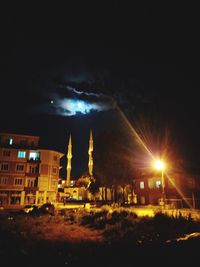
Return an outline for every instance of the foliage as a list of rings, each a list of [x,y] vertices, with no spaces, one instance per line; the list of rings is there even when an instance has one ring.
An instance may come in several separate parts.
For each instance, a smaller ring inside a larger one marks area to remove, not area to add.
[[[99,191],[99,183],[96,179],[92,178],[90,178],[90,182],[88,188],[89,192],[93,195],[95,196],[95,193],[96,195]]]
[[[101,178],[100,182],[102,186],[105,186],[110,188],[114,185],[124,185],[130,183],[133,177],[133,171],[131,161],[132,157],[131,155],[132,151],[130,148],[130,142],[128,146],[129,137],[127,134],[127,132],[119,131],[108,132],[104,132],[97,138],[95,158],[95,171]],[[102,147],[102,143],[104,144]]]

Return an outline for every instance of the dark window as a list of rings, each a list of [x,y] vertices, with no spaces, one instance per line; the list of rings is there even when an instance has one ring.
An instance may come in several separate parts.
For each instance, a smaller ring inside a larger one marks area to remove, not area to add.
[[[1,164],[1,170],[8,171],[9,169],[9,164],[5,163],[7,164],[2,163],[4,164]]]
[[[15,178],[15,185],[22,185],[22,178]]]
[[[20,145],[25,146],[27,145],[27,140],[20,140]]]
[[[0,184],[7,184],[8,178],[6,177],[1,177],[0,180]]]
[[[23,171],[24,169],[24,165],[17,165],[17,169],[16,167],[17,171]]]
[[[3,151],[3,156],[10,156],[11,152],[12,151],[6,150]]]
[[[52,172],[53,174],[57,174],[57,168],[56,167],[52,167]]]

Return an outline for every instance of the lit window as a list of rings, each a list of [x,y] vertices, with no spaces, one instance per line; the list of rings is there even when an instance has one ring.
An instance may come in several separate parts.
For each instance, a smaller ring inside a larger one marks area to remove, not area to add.
[[[141,196],[141,204],[145,204],[145,196]]]
[[[39,158],[39,153],[37,152],[30,152],[29,156],[29,160],[38,160]]]
[[[13,139],[11,137],[9,140],[9,145],[12,145],[13,143]]]
[[[19,171],[23,171],[24,169],[24,165],[17,165],[16,170]]]
[[[148,187],[151,189],[155,188],[155,179],[154,178],[150,178],[149,180],[148,178]]]
[[[25,158],[26,156],[26,152],[24,151],[18,151],[18,158]]]
[[[141,181],[140,184],[140,189],[144,189],[144,181]]]
[[[156,182],[156,188],[160,188],[161,186],[161,181],[159,180],[157,181]]]
[[[73,187],[75,183],[75,181],[71,180],[70,182],[70,186]]]

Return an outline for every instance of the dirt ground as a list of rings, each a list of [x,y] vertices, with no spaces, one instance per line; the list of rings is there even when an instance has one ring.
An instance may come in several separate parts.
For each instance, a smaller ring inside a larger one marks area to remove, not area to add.
[[[103,230],[97,230],[80,225],[80,224],[62,216],[54,216],[46,215],[34,217],[26,214],[21,215],[11,214],[0,214],[0,266],[24,266],[28,267],[51,266],[79,266],[83,267],[114,266],[133,266],[137,263],[141,266],[146,266],[147,263],[153,266],[160,266],[160,259],[169,266],[192,266],[194,260],[198,257],[199,253],[200,239],[177,244],[171,243],[159,246],[135,246],[131,243],[126,247],[121,243],[112,244],[104,240]]]

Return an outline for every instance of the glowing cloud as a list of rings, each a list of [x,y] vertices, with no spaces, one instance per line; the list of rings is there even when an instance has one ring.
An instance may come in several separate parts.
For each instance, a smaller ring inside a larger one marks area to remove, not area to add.
[[[45,98],[49,100],[42,103],[36,107],[37,112],[60,115],[61,116],[70,116],[81,115],[79,114],[85,115],[94,112],[107,111],[105,110],[115,109],[116,105],[115,101],[109,96],[100,93],[100,94],[92,92],[85,91],[68,86],[59,86],[59,88],[55,88],[52,93],[46,93]]]
[[[67,116],[71,116],[79,114],[87,114],[93,111],[101,111],[110,109],[110,107],[105,105],[105,104],[100,102],[98,103],[90,103],[86,101],[75,99],[64,99],[59,101],[59,105],[62,109],[62,114],[59,112],[61,115]]]

